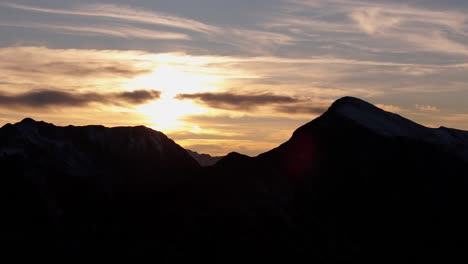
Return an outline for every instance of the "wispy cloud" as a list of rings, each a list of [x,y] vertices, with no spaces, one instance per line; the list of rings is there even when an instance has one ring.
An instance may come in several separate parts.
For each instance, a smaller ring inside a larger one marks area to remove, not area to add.
[[[116,105],[136,105],[145,103],[154,100],[159,99],[160,95],[160,91],[146,90],[141,90],[129,92],[105,93],[75,93],[53,90],[40,90],[36,91],[30,91],[18,94],[12,94],[0,93],[0,104],[3,106],[14,107],[37,108],[60,107],[74,107],[85,106],[94,103]]]
[[[221,33],[213,36],[212,41],[225,43],[235,47],[242,51],[242,52],[250,54],[263,55],[273,54],[276,48],[291,45],[293,45],[296,40],[292,37],[286,34],[275,32],[270,32],[266,30],[258,30],[238,28],[225,28]]]
[[[0,79],[9,83],[7,89],[11,89],[20,90],[50,88],[54,86],[58,86],[62,89],[78,90],[84,88],[92,90],[96,89],[113,90],[118,89],[124,82],[141,75],[151,74],[157,63],[153,60],[144,58],[146,53],[134,51],[102,50],[50,49],[43,47],[10,47],[8,48],[0,48]]]
[[[466,56],[468,47],[465,43],[468,35],[468,15],[458,10],[434,10],[422,5],[389,3],[391,2],[332,0],[328,1],[320,0],[311,1],[307,0],[289,0],[282,9],[283,15],[275,14],[265,26],[285,30],[294,29],[293,33],[314,42],[326,41],[327,34],[333,34],[334,39],[332,44],[335,49],[338,45],[348,43],[348,47],[358,49],[362,51],[375,51],[382,53],[402,52],[407,53],[418,51],[445,54],[461,54]],[[363,38],[362,33],[369,36]]]
[[[386,111],[396,113],[400,113],[405,112],[405,109],[399,106],[392,105],[386,104],[376,104],[376,106]]]
[[[427,32],[424,34],[415,34],[411,33],[403,34],[402,33],[394,35],[394,36],[403,40],[418,47],[421,51],[454,54],[459,54],[463,55],[468,56],[468,46],[463,43],[458,42],[449,38],[446,33],[441,32],[443,31],[434,30],[434,31]]]
[[[72,62],[68,61],[53,61],[49,62],[30,64],[26,63],[21,65],[13,65],[15,64],[6,65],[2,68],[7,71],[18,72],[26,72],[30,74],[63,74],[63,75],[79,77],[86,76],[108,76],[131,77],[151,72],[146,69],[139,69],[133,66],[123,65],[118,63],[112,64],[103,63],[99,65]]]
[[[84,26],[76,25],[71,25],[39,23],[22,23],[0,22],[0,26],[19,27],[39,29],[52,31],[56,33],[66,33],[64,34],[79,33],[83,35],[97,36],[95,35],[123,38],[157,39],[168,40],[189,40],[192,38],[186,34],[154,30],[138,27],[119,25],[88,25]]]
[[[458,42],[450,38],[450,35],[466,36],[468,17],[467,15],[457,11],[436,11],[425,9],[398,5],[382,4],[370,4],[366,6],[354,7],[350,7],[349,15],[359,26],[363,31],[371,35],[379,35],[382,37],[408,43],[421,51],[430,52],[468,55],[468,46],[462,42]]]
[[[432,10],[426,7],[416,5],[369,1],[319,0],[314,1],[302,0],[289,0],[284,3],[277,13],[273,13],[266,17],[261,17],[260,22],[246,28],[233,25],[216,26],[196,20],[159,12],[158,11],[121,5],[107,4],[75,5],[69,8],[46,8],[37,6],[8,3],[0,3],[1,6],[32,12],[62,15],[71,15],[97,18],[101,24],[95,22],[96,26],[43,24],[22,24],[30,27],[57,30],[66,33],[93,34],[127,38],[132,37],[150,39],[187,40],[195,38],[206,44],[220,43],[231,48],[225,48],[224,52],[228,51],[245,54],[270,55],[282,50],[287,46],[296,53],[307,54],[316,54],[325,50],[335,53],[340,52],[340,46],[360,51],[356,54],[371,56],[377,53],[388,56],[394,53],[427,52],[443,54],[468,56],[468,48],[466,44],[468,15],[456,10]],[[201,34],[195,37],[184,33],[144,28],[133,25],[110,25],[101,23],[115,21],[169,27]],[[312,45],[308,49],[303,45]]]
[[[235,53],[270,55],[276,48],[291,44],[296,40],[289,35],[278,32],[272,32],[264,28],[248,28],[231,25],[215,26],[192,19],[159,12],[152,10],[121,5],[109,4],[76,5],[66,9],[52,8],[46,8],[37,6],[6,3],[0,3],[0,6],[31,12],[61,15],[69,15],[95,18],[95,22],[91,25],[80,25],[72,24],[68,25],[32,22],[28,23],[22,22],[16,23],[0,22],[0,25],[43,29],[61,33],[94,35],[127,38],[178,40],[200,40],[204,42],[223,46]],[[159,27],[169,27],[177,30],[191,31],[190,35],[179,32],[169,32],[165,29],[163,30]],[[129,25],[110,23],[109,21],[125,22]],[[150,29],[135,25],[138,24],[154,27]]]
[[[287,14],[285,15],[273,18],[269,21],[262,24],[265,28],[280,28],[285,29],[292,33],[300,35],[305,35],[313,38],[319,36],[317,33],[325,32],[346,33],[355,33],[357,28],[355,26],[348,24],[324,21],[319,20],[316,18],[295,16],[291,14]]]
[[[415,107],[417,110],[424,112],[440,112],[440,109],[434,106],[430,105],[424,105],[416,104]]]
[[[415,24],[417,23],[435,26],[442,26],[453,31],[458,32],[462,31],[465,23],[468,17],[463,13],[456,11],[435,11],[423,8],[418,8],[407,6],[391,4],[385,4],[367,3],[367,6],[362,3],[358,6],[349,5],[350,10],[349,15],[360,27],[364,31],[369,34],[380,33],[387,29],[397,27],[402,28],[421,27]]]
[[[356,10],[351,12],[350,16],[354,21],[358,23],[359,27],[364,31],[369,34],[379,33],[383,31],[388,28],[396,26],[402,22],[401,18],[388,15],[379,8],[365,8],[367,9]]]
[[[52,14],[71,15],[92,17],[109,18],[119,20],[165,26],[192,31],[207,33],[217,32],[219,28],[198,21],[162,13],[148,10],[134,8],[129,6],[108,4],[103,4],[85,5],[70,9],[60,9],[44,8],[35,6],[6,3],[0,3],[3,6],[20,10]]]

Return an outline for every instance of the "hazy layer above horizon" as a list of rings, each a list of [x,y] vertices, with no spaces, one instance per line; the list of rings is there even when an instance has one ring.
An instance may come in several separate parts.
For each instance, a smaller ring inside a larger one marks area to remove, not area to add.
[[[26,117],[62,125],[102,124],[107,126],[145,125],[165,133],[185,147],[199,152],[220,155],[233,151],[254,155],[270,149],[287,140],[295,128],[322,114],[335,99],[348,95],[362,98],[384,109],[401,114],[427,126],[444,126],[468,129],[468,2],[464,1],[404,1],[286,0],[227,1],[211,0],[189,1],[85,1],[0,1],[0,125],[17,122]]]

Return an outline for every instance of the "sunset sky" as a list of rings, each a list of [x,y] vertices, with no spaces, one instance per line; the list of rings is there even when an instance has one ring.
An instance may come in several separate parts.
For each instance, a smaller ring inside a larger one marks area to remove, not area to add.
[[[27,117],[60,125],[102,124],[108,126],[144,125],[163,132],[186,148],[215,155],[223,155],[233,150],[253,156],[277,146],[288,139],[296,128],[323,113],[334,100],[347,95],[358,97],[431,127],[443,126],[468,129],[468,0],[454,1],[417,0],[411,1],[296,0],[158,0],[154,1],[134,0],[63,1],[59,0],[0,1],[0,125],[17,122]]]

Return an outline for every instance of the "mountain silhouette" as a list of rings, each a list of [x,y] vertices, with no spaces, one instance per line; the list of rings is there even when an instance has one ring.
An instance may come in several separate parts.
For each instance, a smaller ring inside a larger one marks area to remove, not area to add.
[[[0,162],[2,173],[3,216],[1,226],[3,239],[9,240],[8,252],[34,252],[42,256],[120,257],[147,257],[167,264],[191,261],[218,262],[260,261],[317,262],[361,262],[430,261],[466,260],[468,227],[464,209],[468,201],[468,132],[443,127],[435,129],[425,127],[395,114],[387,112],[357,98],[346,97],[336,101],[323,115],[296,130],[288,141],[274,149],[253,158],[233,152],[211,166],[201,166],[182,148],[161,133],[144,127],[107,128],[100,126],[76,127],[60,127],[28,119],[13,125],[9,124],[0,129]]]
[[[192,157],[202,166],[212,166],[216,164],[216,163],[224,157],[221,156],[212,156],[208,154],[200,153],[193,151],[187,149],[187,151],[190,155]]]

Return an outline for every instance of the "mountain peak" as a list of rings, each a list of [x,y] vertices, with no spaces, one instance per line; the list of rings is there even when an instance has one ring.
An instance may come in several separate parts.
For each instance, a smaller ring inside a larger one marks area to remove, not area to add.
[[[412,137],[421,135],[425,127],[422,126],[398,115],[384,110],[372,104],[357,98],[347,96],[349,97],[344,97],[334,102],[325,115],[334,118],[338,117],[350,120],[359,125],[384,136],[393,137]]]
[[[36,122],[34,119],[27,117],[28,118],[24,118],[20,123],[25,124],[37,123]]]
[[[372,112],[376,114],[379,113],[384,115],[385,111],[381,109],[370,103],[358,98],[347,96],[346,96],[335,101],[331,106],[329,110],[329,111],[334,112],[338,112],[344,114],[348,114],[348,115],[355,110],[357,110],[365,112]]]
[[[332,105],[332,106],[336,106],[336,107],[349,105],[365,107],[375,107],[375,106],[361,99],[354,97],[349,96],[345,96],[335,101]]]

